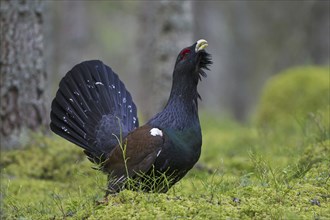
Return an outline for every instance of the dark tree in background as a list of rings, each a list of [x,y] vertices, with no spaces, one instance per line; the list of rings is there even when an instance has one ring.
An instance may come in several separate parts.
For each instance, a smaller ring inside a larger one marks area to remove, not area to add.
[[[140,76],[142,88],[141,89],[144,99],[142,100],[143,104],[143,113],[144,118],[149,118],[156,113],[160,111],[164,107],[169,96],[171,85],[172,73],[177,55],[180,49],[189,46],[193,43],[192,24],[193,20],[192,9],[192,3],[189,1],[151,1],[141,5],[140,24],[141,26],[140,31],[139,50],[138,54],[140,59]]]
[[[1,81],[0,85],[1,89],[1,148],[10,148],[19,146],[28,140],[28,134],[29,130],[36,130],[48,123],[49,114],[46,107],[45,95],[46,83],[46,73],[44,69],[43,58],[43,41],[42,26],[43,20],[42,5],[42,1],[35,0],[31,1],[1,0],[0,10],[1,26],[1,56],[0,65]]]

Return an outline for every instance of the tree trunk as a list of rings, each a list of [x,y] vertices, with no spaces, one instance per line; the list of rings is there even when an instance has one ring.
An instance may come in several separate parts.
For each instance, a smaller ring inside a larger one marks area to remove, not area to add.
[[[193,44],[192,23],[193,19],[192,14],[192,5],[190,1],[150,1],[152,2],[143,3],[140,17],[141,29],[141,38],[139,44],[140,47],[139,54],[141,66],[140,71],[142,90],[142,97],[146,97],[142,101],[143,105],[140,109],[142,110],[144,119],[148,119],[153,115],[161,110],[165,105],[169,96],[171,85],[173,70],[176,58],[181,49],[192,44]]]
[[[0,66],[1,80],[0,84],[1,88],[1,148],[9,148],[18,147],[28,141],[28,130],[36,130],[42,126],[48,124],[48,112],[45,103],[45,86],[46,74],[43,61],[43,43],[42,24],[43,20],[42,7],[42,1],[28,1],[5,0],[1,2],[1,16],[1,57]]]

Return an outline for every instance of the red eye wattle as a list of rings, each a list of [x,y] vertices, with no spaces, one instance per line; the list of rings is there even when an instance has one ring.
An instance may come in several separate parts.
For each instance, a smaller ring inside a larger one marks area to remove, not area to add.
[[[183,49],[180,54],[180,60],[187,58],[185,57],[192,51],[190,49],[186,48],[187,49]]]

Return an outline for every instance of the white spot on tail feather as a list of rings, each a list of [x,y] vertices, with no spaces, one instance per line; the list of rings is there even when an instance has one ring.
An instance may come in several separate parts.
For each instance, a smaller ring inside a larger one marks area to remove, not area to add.
[[[157,128],[153,128],[150,130],[150,134],[153,136],[159,136],[157,135],[162,136],[163,136],[163,134],[161,130]]]
[[[95,85],[105,85],[101,82],[95,82]]]
[[[160,154],[162,150],[163,149],[160,149],[157,154],[156,156],[157,158]]]

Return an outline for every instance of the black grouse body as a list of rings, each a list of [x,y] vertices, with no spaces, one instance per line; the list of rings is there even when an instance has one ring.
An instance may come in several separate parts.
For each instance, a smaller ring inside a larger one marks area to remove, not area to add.
[[[198,114],[198,98],[197,85],[202,76],[206,76],[204,70],[212,63],[210,55],[203,49],[208,46],[206,40],[200,40],[191,46],[183,49],[178,55],[173,73],[173,82],[170,96],[168,102],[163,111],[157,114],[144,125],[139,128],[136,107],[130,94],[111,68],[96,60],[82,62],[74,67],[60,82],[59,89],[52,103],[51,120],[50,127],[55,133],[80,146],[91,161],[99,165],[100,169],[108,175],[108,185],[107,194],[116,193],[125,188],[136,190],[159,192],[165,192],[191,169],[200,157],[202,141],[201,129]]]

